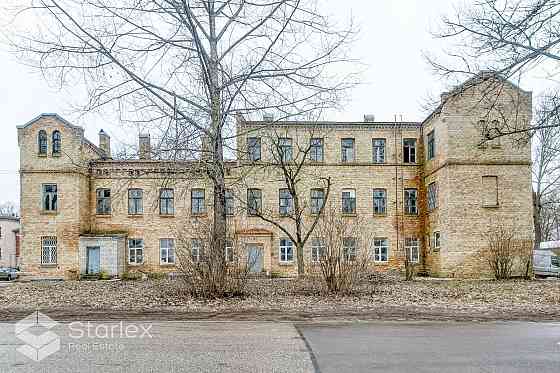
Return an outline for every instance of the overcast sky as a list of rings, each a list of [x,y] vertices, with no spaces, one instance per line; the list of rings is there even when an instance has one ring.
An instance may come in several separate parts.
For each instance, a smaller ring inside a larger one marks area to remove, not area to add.
[[[359,39],[354,45],[353,56],[360,59],[367,67],[362,85],[355,89],[346,108],[329,119],[336,120],[362,120],[364,114],[374,114],[377,120],[393,121],[395,115],[409,121],[421,121],[426,117],[421,105],[428,92],[439,95],[444,85],[432,73],[422,56],[422,50],[438,54],[444,46],[441,41],[432,39],[429,30],[434,30],[443,14],[453,12],[453,6],[465,1],[433,0],[343,0],[329,0],[329,8],[324,11],[345,20],[352,16],[360,30]],[[81,103],[74,98],[80,96],[76,90],[60,92],[49,87],[39,74],[18,63],[13,56],[0,49],[0,70],[1,74],[0,105],[2,112],[0,128],[0,201],[19,201],[19,150],[17,144],[16,125],[21,125],[43,112],[56,112],[71,122],[84,127],[88,138],[97,145],[97,132],[102,128],[110,134],[113,142],[125,141],[123,132],[110,123],[103,116],[80,116],[72,111],[72,107]],[[537,90],[530,86],[523,86],[529,90]]]

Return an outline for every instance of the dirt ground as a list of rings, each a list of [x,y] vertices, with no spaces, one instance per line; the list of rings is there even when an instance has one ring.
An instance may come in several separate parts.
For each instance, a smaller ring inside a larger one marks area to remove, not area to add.
[[[384,279],[371,282],[358,294],[342,296],[323,295],[306,282],[292,279],[263,279],[251,280],[247,287],[247,295],[228,299],[210,300],[193,299],[186,291],[182,280],[113,281],[18,282],[0,287],[0,320],[16,320],[37,309],[59,320],[86,319],[94,320],[107,319],[195,320],[202,319],[306,321],[332,319],[370,320],[374,319],[433,320],[560,320],[560,280],[510,281],[456,280],[423,279],[407,282],[396,279]]]

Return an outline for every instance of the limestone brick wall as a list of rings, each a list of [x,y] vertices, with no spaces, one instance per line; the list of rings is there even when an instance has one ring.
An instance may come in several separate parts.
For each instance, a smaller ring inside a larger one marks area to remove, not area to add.
[[[10,217],[6,217],[0,216],[0,248],[1,252],[0,259],[0,267],[13,267],[17,266],[16,253],[16,235],[12,230],[19,228],[20,224],[18,219]]]

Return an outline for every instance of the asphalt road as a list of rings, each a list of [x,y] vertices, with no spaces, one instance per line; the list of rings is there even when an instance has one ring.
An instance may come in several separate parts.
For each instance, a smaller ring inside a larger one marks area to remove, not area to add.
[[[50,329],[37,326],[16,329],[14,323],[0,323],[0,372],[62,373],[67,372],[123,373],[166,372],[338,372],[449,372],[453,373],[472,372],[514,373],[521,372],[560,372],[560,323],[496,322],[489,323],[421,322],[316,323],[300,324],[273,322],[126,322],[111,321],[104,323],[63,323],[55,325]],[[39,355],[40,361],[34,361],[17,350],[33,344],[38,347]]]
[[[539,372],[560,372],[560,323],[498,322],[485,323],[427,322],[377,322],[373,323],[332,325],[309,325],[299,327],[313,352],[318,370],[323,373],[340,372],[410,372],[417,373],[432,372],[460,373],[487,372],[498,373]]]

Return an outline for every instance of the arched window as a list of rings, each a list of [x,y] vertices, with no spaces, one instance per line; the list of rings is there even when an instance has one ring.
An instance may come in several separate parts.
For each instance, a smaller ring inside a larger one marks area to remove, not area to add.
[[[48,150],[47,138],[47,134],[44,130],[40,130],[38,136],[38,148],[39,154],[44,155],[46,155]]]
[[[59,155],[61,151],[61,135],[59,131],[57,130],[53,132],[52,137],[52,151],[53,155]]]

